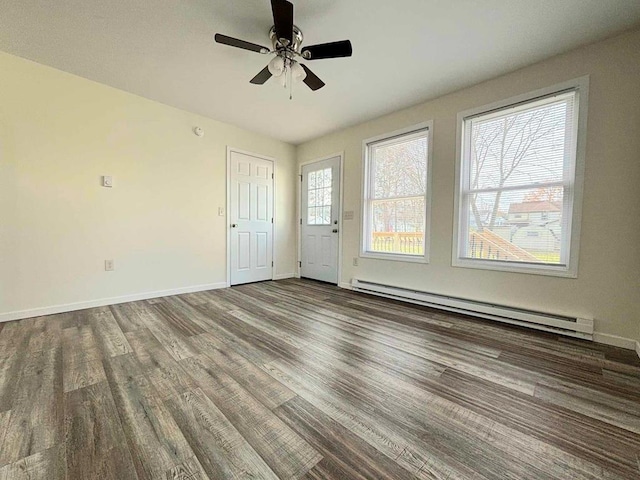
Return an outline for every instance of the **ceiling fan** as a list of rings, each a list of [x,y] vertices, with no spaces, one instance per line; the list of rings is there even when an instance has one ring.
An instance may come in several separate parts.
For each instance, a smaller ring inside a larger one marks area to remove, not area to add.
[[[282,84],[285,88],[295,81],[303,81],[311,90],[315,91],[325,86],[324,82],[318,77],[305,65],[299,63],[298,59],[311,60],[345,57],[352,56],[352,46],[350,41],[346,40],[302,47],[303,35],[300,29],[293,24],[293,4],[286,0],[271,0],[274,24],[269,31],[269,35],[273,49],[217,33],[215,35],[215,42],[263,54],[276,54],[266,67],[249,82],[253,84],[263,84],[273,76],[280,78]]]

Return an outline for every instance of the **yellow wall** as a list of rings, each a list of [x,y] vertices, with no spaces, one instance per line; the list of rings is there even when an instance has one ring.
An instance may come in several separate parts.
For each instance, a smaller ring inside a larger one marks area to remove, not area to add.
[[[226,219],[216,213],[226,202],[226,145],[276,158],[276,274],[293,274],[295,266],[295,147],[232,126],[154,102],[44,66],[0,52],[0,254],[0,319],[10,312],[172,289],[226,282]],[[115,187],[111,189],[100,187],[101,175],[114,175]],[[104,259],[115,259],[115,272],[104,272]],[[205,136],[199,139],[191,131],[196,124],[205,129]]]
[[[558,313],[596,319],[596,332],[640,340],[640,49],[640,29],[616,38],[585,47],[464,90],[310,141],[298,147],[298,161],[305,162],[344,150],[344,210],[355,210],[355,220],[343,222],[343,247],[342,282],[348,282],[354,277],[428,291]],[[590,87],[582,230],[578,278],[572,279],[451,267],[454,208],[454,181],[456,133],[456,116],[458,112],[559,83],[583,75],[590,75]],[[432,185],[431,264],[425,265],[361,258],[358,267],[351,265],[359,250],[362,185],[362,140],[428,120],[434,120]]]

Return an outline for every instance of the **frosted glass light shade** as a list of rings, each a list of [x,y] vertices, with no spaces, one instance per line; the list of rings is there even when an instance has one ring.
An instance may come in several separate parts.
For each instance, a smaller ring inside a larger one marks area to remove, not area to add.
[[[279,56],[276,56],[269,62],[268,67],[269,72],[274,76],[278,77],[284,72],[285,66],[283,58]]]
[[[306,72],[299,63],[294,61],[292,64],[291,69],[292,77],[295,82],[299,82],[304,80],[307,76]]]

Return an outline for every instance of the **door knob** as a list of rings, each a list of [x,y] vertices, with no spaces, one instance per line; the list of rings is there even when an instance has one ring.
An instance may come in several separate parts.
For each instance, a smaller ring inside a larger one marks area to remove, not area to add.
[[[238,225],[234,223],[235,224],[231,224],[231,228],[236,228]]]
[[[338,229],[333,229],[332,232],[334,233],[338,233]]]

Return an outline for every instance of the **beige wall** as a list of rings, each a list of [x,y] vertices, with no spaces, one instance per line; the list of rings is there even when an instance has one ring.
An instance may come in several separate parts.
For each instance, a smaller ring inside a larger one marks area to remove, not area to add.
[[[298,147],[298,161],[303,162],[345,150],[344,179],[344,210],[355,210],[355,220],[343,222],[343,247],[342,282],[348,282],[354,277],[428,291],[570,315],[584,316],[596,319],[596,332],[640,339],[640,30],[607,41],[585,47],[464,90],[310,141]],[[590,87],[582,230],[578,278],[572,279],[451,267],[454,204],[454,180],[456,132],[456,116],[458,112],[559,83],[583,75],[590,75]],[[431,261],[429,265],[403,263],[361,258],[358,267],[351,266],[359,251],[362,177],[362,140],[427,120],[434,120],[432,186]]]
[[[226,219],[216,213],[226,202],[226,145],[276,158],[277,185],[276,216],[276,274],[293,274],[295,266],[295,147],[222,123],[182,111],[0,52],[0,244],[0,319],[10,312],[179,288],[226,282]],[[115,187],[111,189],[100,187],[101,175],[114,175]],[[115,272],[104,272],[104,259],[115,259]],[[196,124],[205,129],[205,136],[199,139],[191,131]]]

